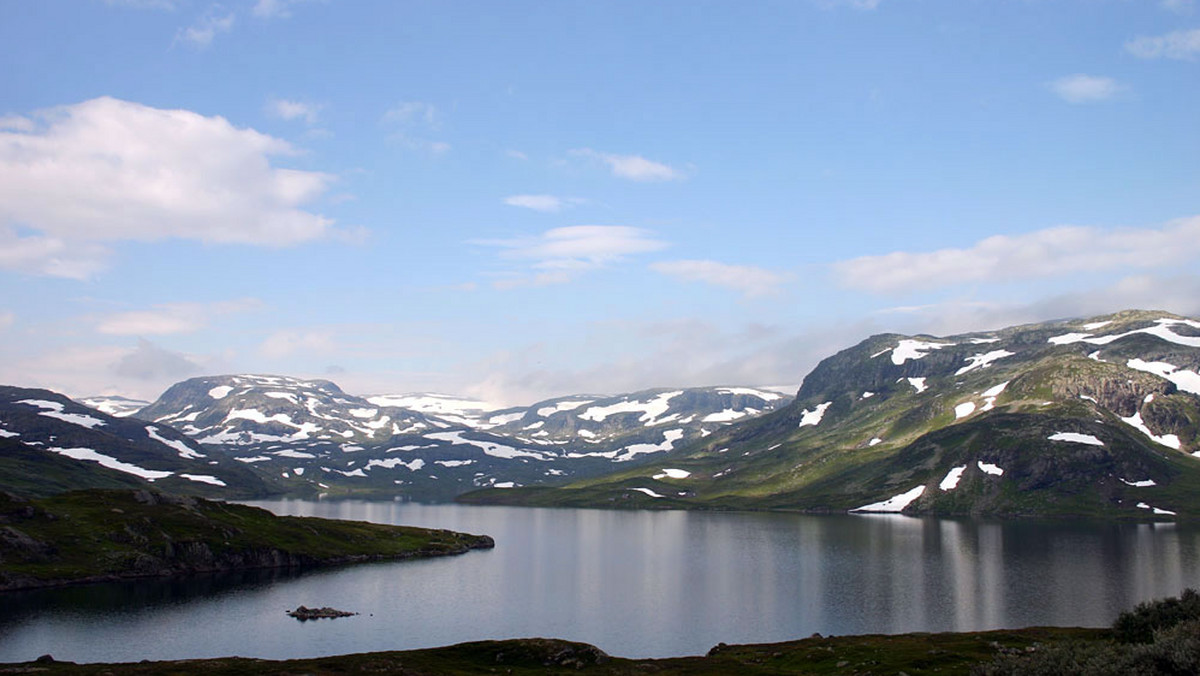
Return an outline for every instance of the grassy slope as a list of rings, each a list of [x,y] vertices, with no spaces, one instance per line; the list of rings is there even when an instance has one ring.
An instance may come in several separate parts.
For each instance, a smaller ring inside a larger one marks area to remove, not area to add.
[[[447,531],[300,517],[278,517],[263,509],[190,498],[169,497],[144,491],[111,491],[87,490],[30,501],[0,494],[0,588],[18,588],[94,580],[169,575],[216,570],[332,564],[374,559],[419,557],[455,554],[491,545],[491,538]]]
[[[776,644],[719,646],[703,657],[685,657],[654,660],[611,658],[589,645],[546,639],[525,639],[480,642],[433,649],[398,652],[369,653],[300,660],[276,661],[235,658],[113,665],[54,663],[11,665],[13,671],[34,667],[49,675],[84,675],[116,673],[137,675],[188,674],[236,675],[267,674],[339,674],[402,673],[408,675],[503,673],[510,674],[719,674],[894,674],[968,674],[973,666],[988,661],[1004,651],[1022,651],[1033,646],[1071,640],[1098,642],[1108,639],[1112,632],[1103,629],[1033,628],[1020,630],[950,634],[912,634],[884,636],[819,637]],[[8,671],[0,664],[0,673]]]

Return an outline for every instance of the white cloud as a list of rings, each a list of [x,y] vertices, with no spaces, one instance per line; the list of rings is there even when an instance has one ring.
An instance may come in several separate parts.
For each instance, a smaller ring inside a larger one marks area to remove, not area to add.
[[[438,125],[438,115],[436,107],[430,103],[418,101],[406,101],[398,104],[384,113],[383,119],[385,122],[404,126],[419,125],[434,128]]]
[[[1108,100],[1118,94],[1122,88],[1113,78],[1076,74],[1060,78],[1048,84],[1051,91],[1067,102],[1076,104],[1091,103]]]
[[[0,116],[0,131],[17,131],[28,132],[34,130],[34,125],[33,121],[26,117],[13,115]]]
[[[682,172],[665,164],[651,160],[638,155],[622,155],[600,152],[587,148],[570,151],[574,155],[596,159],[606,164],[615,176],[626,179],[641,182],[650,182],[680,180],[685,177]]]
[[[254,310],[261,307],[261,302],[255,299],[248,298],[232,301],[209,303],[176,303],[160,305],[151,310],[143,310],[118,313],[102,319],[96,326],[96,330],[101,334],[139,336],[176,334],[193,332],[203,327],[214,318],[223,315]]]
[[[1195,5],[1194,0],[1163,0],[1160,4],[1166,10],[1182,14],[1188,13],[1194,9]]]
[[[660,250],[668,245],[664,242],[653,239],[648,232],[634,227],[618,226],[580,225],[551,229],[538,236],[508,240],[482,240],[474,243],[502,248],[506,257],[532,260],[534,268],[550,270],[574,270],[598,267],[621,260],[626,256]]]
[[[198,373],[202,368],[183,354],[164,349],[144,339],[139,339],[137,349],[124,355],[111,365],[112,372],[121,377],[144,381],[179,380]]]
[[[299,354],[304,355],[332,353],[336,348],[332,331],[324,330],[282,330],[274,333],[266,338],[259,347],[259,353],[263,356],[270,359],[279,359]]]
[[[1192,60],[1200,56],[1200,29],[1191,29],[1171,32],[1161,36],[1140,36],[1125,43],[1125,50],[1138,58],[1149,59],[1165,58],[1181,60]]]
[[[306,124],[311,126],[317,123],[321,106],[317,104],[281,99],[273,99],[267,103],[267,113],[273,116],[285,120],[303,119]]]
[[[291,16],[291,7],[306,2],[310,2],[314,0],[257,0],[252,10],[254,16],[265,19],[280,18],[286,18]]]
[[[733,289],[749,296],[761,296],[778,292],[780,286],[790,279],[788,275],[774,272],[754,266],[740,266],[705,260],[679,260],[653,263],[649,267],[657,272],[688,281],[696,281]]]
[[[175,38],[176,42],[185,42],[197,48],[205,48],[209,46],[217,35],[231,31],[235,22],[235,13],[221,15],[217,13],[217,6],[214,6],[193,25],[178,31]]]
[[[508,205],[530,209],[543,212],[558,212],[564,208],[580,204],[585,200],[574,198],[566,198],[550,195],[515,195],[504,198],[503,202]]]
[[[1200,255],[1200,215],[1173,220],[1158,228],[1107,229],[1079,226],[1062,226],[1015,236],[999,235],[987,238],[966,249],[946,249],[920,253],[900,252],[856,258],[833,264],[835,273],[845,285],[874,292],[903,292],[925,288],[950,287],[973,282],[996,282],[1130,268],[1134,269],[1157,268],[1189,261]]]
[[[518,150],[511,149],[504,152],[508,157],[524,161],[529,159],[527,154]]]
[[[221,117],[208,117],[184,110],[165,110],[105,97],[35,113],[33,129],[0,131],[0,242],[0,267],[73,278],[87,278],[105,266],[106,248],[97,243],[124,240],[150,241],[174,238],[207,242],[285,246],[333,234],[332,220],[300,208],[324,193],[334,178],[328,174],[271,167],[271,157],[296,154],[288,143],[249,129],[238,129]]]

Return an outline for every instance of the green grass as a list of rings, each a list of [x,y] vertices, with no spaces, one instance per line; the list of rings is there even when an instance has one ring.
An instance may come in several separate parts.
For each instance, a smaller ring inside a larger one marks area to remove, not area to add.
[[[8,666],[15,671],[35,668],[48,675],[83,676],[106,674],[149,676],[176,674],[209,674],[216,676],[292,674],[365,674],[394,673],[412,676],[468,674],[560,674],[613,675],[656,674],[664,676],[688,674],[852,674],[967,675],[974,668],[1004,654],[1065,642],[1106,643],[1112,636],[1108,629],[1032,628],[1019,630],[960,633],[819,637],[774,644],[718,646],[704,656],[657,659],[627,659],[608,656],[592,646],[550,639],[521,639],[477,642],[432,649],[397,652],[368,653],[310,659],[279,661],[231,658],[111,665],[106,664],[32,663]],[[10,670],[0,664],[0,673]]]
[[[144,491],[86,490],[29,501],[0,493],[0,589],[50,585],[84,581],[168,575],[250,568],[325,565],[377,559],[422,557],[461,553],[469,549],[490,546],[490,538],[439,530],[300,517],[278,517],[263,509],[192,498],[171,497]]]

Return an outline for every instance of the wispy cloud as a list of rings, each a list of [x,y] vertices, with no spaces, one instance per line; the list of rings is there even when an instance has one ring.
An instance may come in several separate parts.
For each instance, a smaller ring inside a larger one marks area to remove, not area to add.
[[[334,179],[329,174],[272,167],[271,157],[296,153],[290,144],[253,130],[237,128],[221,117],[208,117],[184,110],[165,110],[105,97],[35,113],[36,126],[26,131],[0,131],[0,214],[1,266],[59,276],[85,278],[104,268],[107,249],[98,242],[125,240],[151,241],[173,238],[207,242],[285,246],[334,234],[332,220],[305,210],[302,206],[323,194]],[[17,225],[37,232],[17,233]]]
[[[1075,104],[1093,103],[1111,99],[1121,91],[1121,86],[1112,78],[1079,74],[1075,74],[1052,81],[1048,85],[1052,92],[1065,101]]]
[[[494,285],[503,288],[527,285],[541,285],[563,283],[584,272],[619,262],[631,256],[663,249],[668,244],[652,237],[651,233],[638,228],[623,226],[582,225],[551,229],[538,236],[499,240],[475,240],[473,244],[499,248],[503,258],[526,261],[534,274],[521,274],[504,279]]]
[[[790,279],[789,275],[754,266],[731,265],[709,260],[679,260],[653,263],[650,268],[663,274],[687,281],[701,282],[735,290],[751,297],[777,293],[782,285]]]
[[[544,212],[558,212],[564,209],[584,203],[585,199],[562,197],[551,195],[541,195],[525,194],[505,197],[503,201],[506,205],[524,208]]]
[[[608,166],[613,175],[625,179],[642,182],[650,182],[680,180],[686,177],[684,173],[666,164],[648,159],[638,155],[621,155],[596,151],[589,148],[571,150],[573,155],[597,160]]]
[[[202,328],[215,318],[224,315],[252,311],[263,306],[257,299],[247,298],[238,300],[209,303],[179,303],[163,304],[149,310],[140,310],[117,313],[100,320],[95,327],[100,334],[140,336],[181,334],[194,332]]]
[[[1000,235],[987,238],[966,249],[946,249],[921,253],[900,252],[856,258],[834,264],[833,268],[840,281],[847,286],[879,293],[900,293],[920,289],[948,287],[977,282],[999,282],[1064,275],[1071,273],[1154,268],[1187,262],[1200,256],[1200,215],[1173,220],[1158,228],[1105,229],[1081,226],[1057,227],[1015,236]]]
[[[1191,29],[1172,32],[1159,36],[1140,36],[1125,43],[1125,51],[1139,58],[1148,59],[1166,58],[1180,60],[1193,60],[1200,56],[1200,29]]]
[[[406,101],[398,104],[384,113],[381,123],[394,129],[387,139],[410,149],[426,151],[434,155],[444,154],[452,148],[448,142],[431,140],[426,136],[442,127],[438,109],[431,103],[419,101]]]
[[[319,104],[281,99],[271,99],[267,105],[267,111],[271,116],[290,121],[292,120],[301,119],[309,126],[315,125],[319,119],[319,114],[323,106]]]
[[[182,42],[200,49],[208,47],[218,34],[227,33],[232,30],[235,22],[235,16],[234,12],[222,13],[219,6],[214,6],[193,25],[178,31],[175,38],[175,43]]]
[[[264,357],[271,359],[280,359],[297,355],[308,355],[327,354],[336,351],[336,341],[332,330],[318,329],[314,330],[280,330],[267,337],[260,345],[258,351]]]

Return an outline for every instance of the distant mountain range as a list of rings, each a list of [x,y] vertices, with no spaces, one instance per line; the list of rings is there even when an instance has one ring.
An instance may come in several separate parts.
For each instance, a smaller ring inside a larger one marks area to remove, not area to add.
[[[1071,515],[1166,519],[1200,514],[1200,321],[1159,312],[1129,311],[1103,317],[1045,323],[945,337],[879,334],[824,360],[806,378],[796,397],[745,387],[658,389],[616,396],[574,395],[509,409],[439,394],[351,396],[329,381],[262,375],[199,377],[171,386],[158,400],[131,413],[132,401],[109,398],[87,399],[101,411],[45,390],[0,387],[0,489],[47,495],[67,487],[153,486],[161,490],[224,497],[317,494],[519,504],[639,507],[788,509],[821,512],[899,512],[920,514]]]
[[[561,488],[487,492],[464,495],[463,501],[520,504],[654,507],[754,508],[925,514],[1072,515],[1142,518],[1200,517],[1200,427],[1200,321],[1159,312],[1130,311],[1103,317],[1032,325],[948,337],[876,335],[821,362],[805,380],[794,401],[780,410],[731,426],[654,459],[652,464],[573,482]]]

